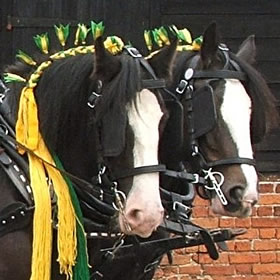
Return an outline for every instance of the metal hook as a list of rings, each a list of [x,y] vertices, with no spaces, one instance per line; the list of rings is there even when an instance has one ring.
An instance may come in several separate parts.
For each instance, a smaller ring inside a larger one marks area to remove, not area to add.
[[[219,198],[221,202],[223,205],[227,205],[228,203],[227,199],[226,198],[221,189],[222,184],[223,186],[224,180],[224,176],[221,172],[215,171],[213,173],[212,168],[209,168],[209,170],[204,170],[203,168],[203,172],[206,174],[204,178],[207,180],[209,178],[212,184],[211,186],[205,185],[205,188],[209,190],[214,190]],[[217,178],[218,176],[220,180],[218,182]]]
[[[105,172],[106,170],[106,166],[102,166],[99,171],[97,176],[98,178],[98,182],[101,186],[102,182],[102,176]]]
[[[115,185],[114,190],[115,195],[116,199],[115,198],[116,202],[117,203],[113,202],[112,205],[117,211],[122,212],[124,210],[124,206],[126,201],[126,197],[125,193],[117,189],[117,185]],[[115,182],[114,182],[115,184],[117,183]]]

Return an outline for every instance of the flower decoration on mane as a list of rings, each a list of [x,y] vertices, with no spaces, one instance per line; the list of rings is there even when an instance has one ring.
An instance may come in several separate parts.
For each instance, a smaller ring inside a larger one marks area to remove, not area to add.
[[[44,54],[48,54],[49,52],[49,42],[48,33],[43,33],[45,34],[37,35],[33,37],[35,42],[37,46]]]
[[[104,45],[107,50],[114,55],[121,52],[124,46],[124,44],[120,37],[114,36],[110,36],[109,38],[108,36],[104,43]]]
[[[147,47],[149,51],[153,51],[166,45],[169,45],[171,40],[178,39],[179,43],[177,50],[181,51],[182,50],[192,50],[196,51],[199,50],[202,42],[202,36],[199,37],[193,40],[191,33],[187,28],[179,29],[174,25],[169,26],[161,26],[160,28],[156,28],[152,30],[144,30],[144,39]]]
[[[96,23],[93,21],[91,21],[91,29],[93,37],[94,41],[95,40],[101,36],[102,36],[104,32],[104,28],[105,28],[102,21],[98,23]]]
[[[55,32],[58,39],[61,45],[64,47],[68,38],[69,34],[69,26],[71,25],[67,24],[68,25],[64,26],[61,24],[60,23],[59,27],[55,25],[54,26]]]
[[[69,56],[75,56],[78,54],[94,53],[94,45],[85,46],[88,33],[91,31],[94,41],[99,37],[103,35],[105,28],[102,21],[98,23],[91,21],[90,27],[88,27],[84,24],[79,23],[76,30],[74,43],[75,47],[64,50],[69,36],[70,30],[70,24],[64,25],[60,24],[54,26],[55,33],[60,44],[64,49],[49,56],[49,60],[45,61],[39,65],[33,58],[24,52],[19,50],[15,57],[20,60],[26,64],[37,67],[33,72],[28,81],[24,78],[18,75],[11,73],[4,73],[4,81],[8,83],[13,82],[20,82],[27,83],[28,86],[33,88],[36,87],[38,81],[40,77],[44,70],[52,64],[52,61],[62,59]],[[114,55],[116,55],[122,52],[124,45],[122,39],[116,36],[110,36],[104,41],[104,45],[107,50]],[[48,33],[42,33],[44,34],[37,35],[33,37],[34,41],[36,45],[43,54],[49,54],[49,40]]]

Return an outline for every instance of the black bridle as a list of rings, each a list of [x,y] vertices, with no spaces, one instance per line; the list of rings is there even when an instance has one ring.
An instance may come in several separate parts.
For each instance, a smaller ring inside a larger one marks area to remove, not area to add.
[[[134,58],[136,63],[140,64],[151,77],[151,79],[143,79],[141,82],[141,87],[149,89],[161,89],[166,87],[165,79],[158,79],[154,71],[148,62],[147,62],[136,48],[129,46],[124,46],[124,52]],[[165,165],[161,164],[156,165],[142,166],[140,167],[132,168],[120,171],[117,173],[107,175],[111,178],[112,182],[122,179],[138,175],[157,172],[164,172],[166,169]],[[99,97],[102,96],[102,82],[98,80],[98,86],[96,90],[92,92],[89,98],[88,102],[88,106],[93,109],[96,105]],[[100,161],[100,165],[104,165],[104,160],[102,159],[102,155],[99,155]],[[99,144],[102,146],[102,143]]]
[[[104,250],[107,256],[111,259],[117,251],[120,253],[127,248],[122,245],[122,236],[108,228],[108,224],[118,209],[118,205],[117,201],[122,199],[119,192],[116,187],[115,182],[121,179],[147,173],[160,172],[167,176],[186,181],[189,185],[190,189],[188,194],[182,195],[165,190],[161,188],[161,196],[164,204],[170,204],[171,211],[167,211],[169,215],[161,226],[165,231],[177,234],[182,235],[178,240],[169,238],[162,240],[149,241],[141,244],[135,238],[135,244],[129,245],[133,251],[138,248],[145,252],[147,244],[149,248],[157,248],[161,245],[163,249],[157,254],[156,260],[146,266],[143,273],[146,274],[158,264],[162,255],[170,250],[201,244],[205,244],[211,257],[217,259],[218,253],[214,245],[212,237],[207,231],[189,221],[191,206],[195,194],[193,184],[205,185],[209,184],[209,180],[202,175],[190,173],[183,169],[179,171],[169,170],[162,164],[139,167],[121,171],[116,174],[112,174],[109,169],[103,165],[103,159],[99,164],[99,171],[97,175],[92,178],[90,183],[63,170],[58,170],[70,178],[73,182],[78,195],[80,199],[81,206],[88,217],[85,222],[85,226],[88,238],[111,238],[118,237],[113,247]],[[2,168],[1,159],[2,157],[7,163],[4,169],[26,201],[27,205],[16,205],[5,219],[8,223],[4,229],[0,227],[0,233],[6,234],[14,229],[11,226],[14,222],[13,216],[25,216],[24,224],[28,222],[32,217],[32,199],[28,185],[28,175],[25,179],[25,183],[17,184],[18,179],[22,174],[10,167],[15,162],[21,162],[20,166],[22,170],[28,170],[28,166],[15,151],[16,143],[14,139],[13,129],[5,121],[5,106],[0,105],[0,123],[9,130],[7,135],[6,130],[0,130],[0,141],[5,150],[0,157],[0,163]],[[209,78],[214,73],[209,73],[205,74],[195,71],[191,79],[185,79],[186,88],[179,94],[173,94],[166,90],[164,80],[158,79],[148,62],[144,60],[137,50],[129,47],[126,51],[136,59],[147,71],[151,75],[152,79],[142,80],[142,88],[162,89],[168,94],[169,98],[179,100],[188,94],[192,79],[204,78]],[[102,93],[102,84],[98,83],[98,88],[90,96],[88,102],[89,107],[93,108],[97,105],[97,101]],[[243,158],[222,160],[206,164],[210,167],[223,164],[245,163],[247,159]],[[193,157],[199,157],[201,162],[203,161],[203,156],[199,154],[198,145],[194,146]],[[103,278],[97,269],[92,276],[95,279]],[[229,78],[234,76],[221,76],[223,71],[219,71],[218,78]],[[222,235],[221,240],[226,240],[232,238]],[[105,259],[104,263],[105,267],[111,263]],[[1,103],[5,98],[5,94],[1,99]],[[197,144],[194,138],[193,144]],[[17,227],[21,228],[22,224]]]
[[[212,172],[213,167],[237,164],[245,164],[255,166],[256,162],[253,158],[239,157],[233,157],[211,161],[207,161],[200,149],[198,141],[198,138],[210,131],[213,127],[215,125],[216,119],[215,105],[212,106],[212,122],[211,126],[201,133],[197,133],[197,127],[195,127],[195,107],[194,100],[197,93],[201,88],[195,88],[195,81],[202,79],[208,81],[205,87],[206,91],[209,91],[212,98],[213,98],[213,89],[209,81],[225,79],[236,79],[240,81],[246,81],[247,78],[244,72],[243,73],[238,64],[229,57],[229,50],[223,43],[219,47],[225,64],[221,70],[196,70],[199,58],[199,54],[192,57],[188,68],[184,73],[176,89],[176,95],[181,102],[185,102],[187,110],[187,116],[186,120],[188,129],[189,140],[188,142],[190,154],[191,155],[186,157],[191,161],[191,165],[196,166],[199,174],[205,174],[205,179],[208,179],[208,183],[205,185],[206,189],[215,190],[220,198],[224,206],[227,202],[220,188],[223,182],[217,182],[214,176],[218,175],[223,176],[220,172]]]

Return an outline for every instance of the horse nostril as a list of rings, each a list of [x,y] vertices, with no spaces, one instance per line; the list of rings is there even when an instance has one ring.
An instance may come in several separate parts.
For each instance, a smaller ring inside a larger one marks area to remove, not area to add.
[[[244,188],[240,186],[237,186],[233,188],[229,191],[229,197],[228,199],[233,203],[240,203],[242,201],[244,194],[245,190]]]

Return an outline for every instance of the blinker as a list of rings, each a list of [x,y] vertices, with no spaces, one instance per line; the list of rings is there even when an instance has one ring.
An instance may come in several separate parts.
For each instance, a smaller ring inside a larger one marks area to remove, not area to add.
[[[216,124],[217,118],[216,108],[214,100],[213,91],[212,87],[209,85],[207,85],[200,88],[193,93],[193,105],[194,127],[195,129],[194,134],[194,138],[198,138],[212,130]]]

